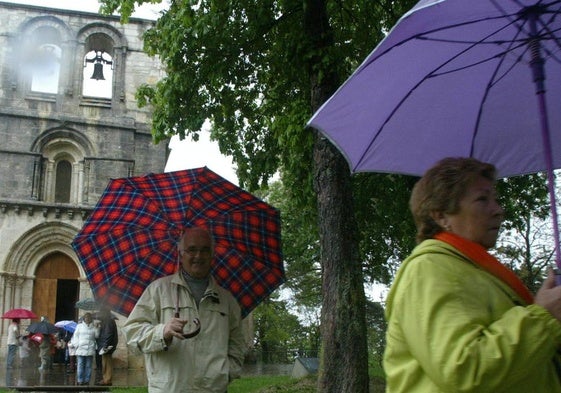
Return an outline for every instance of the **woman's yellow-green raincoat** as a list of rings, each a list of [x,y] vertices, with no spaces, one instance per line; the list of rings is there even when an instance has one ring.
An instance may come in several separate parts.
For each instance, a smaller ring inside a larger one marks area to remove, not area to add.
[[[387,298],[386,315],[388,322],[387,345],[384,357],[384,368],[387,375],[387,392],[394,393],[465,392],[552,393],[561,392],[561,324],[542,306],[528,305],[503,281],[480,268],[450,245],[438,240],[426,240],[415,248],[411,255],[403,262]]]

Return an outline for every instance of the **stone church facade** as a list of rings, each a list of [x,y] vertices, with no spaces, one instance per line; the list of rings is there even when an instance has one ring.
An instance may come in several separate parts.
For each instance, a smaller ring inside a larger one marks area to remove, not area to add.
[[[122,25],[117,17],[103,17],[96,14],[6,3],[0,2],[0,314],[12,308],[27,308],[54,321],[78,318],[81,313],[73,307],[77,300],[91,297],[91,291],[84,272],[70,244],[105,188],[109,179],[164,171],[168,148],[162,143],[154,146],[150,132],[150,111],[146,108],[138,109],[134,94],[140,84],[157,82],[163,72],[157,60],[143,53],[142,35],[151,25],[151,21],[132,18],[127,25]],[[128,366],[128,355],[121,335],[116,366]],[[1,344],[0,357],[5,359],[7,319],[0,321]],[[31,321],[22,320],[22,329]]]

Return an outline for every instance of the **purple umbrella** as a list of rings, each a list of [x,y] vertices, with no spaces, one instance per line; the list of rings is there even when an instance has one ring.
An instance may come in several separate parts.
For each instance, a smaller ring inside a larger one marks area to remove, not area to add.
[[[327,136],[344,154],[353,172],[367,171],[421,175],[438,160],[445,157],[472,157],[495,164],[501,177],[547,171],[553,221],[557,264],[561,268],[557,214],[555,202],[553,169],[561,168],[561,109],[548,110],[546,98],[556,104],[561,102],[561,1],[513,0],[422,0],[401,19],[388,35],[332,97],[314,115],[308,123]]]
[[[54,325],[59,328],[61,328],[73,334],[77,326],[77,322],[76,322],[72,320],[63,320],[56,322]]]

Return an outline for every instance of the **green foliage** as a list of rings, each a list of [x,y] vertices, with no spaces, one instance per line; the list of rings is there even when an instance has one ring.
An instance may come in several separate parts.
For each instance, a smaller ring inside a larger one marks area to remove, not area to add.
[[[534,293],[540,286],[546,273],[546,269],[553,260],[553,254],[552,223],[550,217],[550,206],[546,178],[544,173],[530,175],[520,176],[502,180],[497,183],[497,188],[499,195],[499,201],[505,212],[505,219],[502,232],[497,245],[496,251],[500,256],[501,260],[512,268]]]
[[[525,216],[530,215],[538,219],[544,219],[548,217],[550,210],[548,198],[548,192],[545,174],[539,173],[540,174],[525,175],[503,179],[497,182],[497,188],[499,196],[499,201],[505,212],[505,220],[504,225],[507,230],[514,229],[521,230],[526,224],[526,220]]]
[[[319,69],[328,68],[345,78],[374,47],[402,13],[411,7],[416,1],[330,1],[326,2],[335,45],[322,53],[315,53],[311,50],[313,37],[306,36],[303,24],[305,2],[295,1],[249,0],[235,1],[174,1],[145,37],[145,51],[159,57],[165,66],[168,75],[154,86],[143,85],[137,92],[138,103],[155,107],[152,126],[155,140],[160,141],[173,136],[197,135],[206,119],[212,123],[211,138],[218,141],[222,153],[232,155],[242,187],[252,190],[267,183],[274,173],[279,172],[284,185],[283,196],[289,206],[278,205],[283,213],[283,235],[290,287],[305,289],[297,293],[299,304],[308,307],[320,301],[320,268],[315,197],[312,191],[312,132],[303,128],[311,115],[308,59],[321,59],[313,65]],[[406,201],[406,189],[399,177],[355,175],[355,204],[358,208],[362,260],[369,280],[389,281],[394,264],[411,247],[410,222]],[[123,18],[128,18],[135,6],[149,1],[117,0],[101,0],[103,12],[120,12]]]
[[[382,367],[383,355],[386,344],[385,334],[387,329],[387,323],[384,316],[384,309],[382,304],[378,302],[367,302],[367,328],[368,332],[369,356],[370,369],[373,371],[369,375],[378,376],[383,376],[383,365]]]
[[[317,212],[315,208],[301,204],[294,196],[299,191],[288,187],[281,182],[275,182],[270,185],[267,201],[281,210],[283,246],[283,255],[285,263],[287,280],[285,286],[292,291],[294,305],[301,311],[319,309],[321,302],[321,271],[319,253],[319,237],[317,229]]]
[[[294,360],[294,356],[300,353],[311,350],[317,351],[319,344],[319,327],[315,326],[302,326],[299,321],[297,316],[291,313],[288,309],[286,301],[269,298],[258,306],[253,313],[254,323],[254,343],[255,355],[260,356],[259,360],[265,363],[290,363]]]
[[[360,233],[360,247],[361,259],[364,263],[365,277],[372,282],[376,281],[386,284],[390,283],[397,268],[403,259],[408,255],[415,245],[415,226],[408,205],[410,194],[413,186],[418,179],[410,176],[394,175],[386,174],[363,173],[353,176],[353,186],[356,209],[356,217]]]
[[[155,108],[152,129],[156,142],[174,135],[198,134],[206,118],[212,123],[211,137],[218,142],[222,153],[231,155],[237,167],[241,185],[253,190],[265,183],[279,170],[286,185],[298,190],[297,199],[305,204],[313,203],[311,171],[312,132],[303,129],[311,114],[309,70],[307,66],[309,58],[320,59],[313,67],[333,71],[345,78],[372,49],[400,14],[415,2],[411,1],[392,2],[384,1],[374,3],[364,0],[350,2],[326,1],[336,45],[319,54],[312,51],[314,37],[307,36],[303,25],[305,1],[246,0],[233,2],[208,0],[200,1],[172,1],[170,8],[145,35],[145,49],[150,55],[159,56],[165,67],[168,75],[154,86],[143,86],[137,93],[138,102],[151,105]],[[125,22],[136,5],[161,2],[157,0],[100,0],[105,13],[119,12]]]
[[[100,12],[103,14],[110,15],[116,12],[121,15],[121,19],[122,23],[126,23],[132,14],[135,8],[143,4],[158,4],[162,3],[162,0],[104,0],[98,2],[101,4],[100,8]]]
[[[404,176],[368,173],[353,176],[353,193],[360,238],[360,255],[366,280],[372,282],[389,283],[399,263],[411,250],[414,246],[415,227],[407,205],[412,187],[418,178]],[[302,206],[293,195],[299,191],[288,187],[279,181],[270,186],[267,200],[282,211],[283,250],[287,277],[286,286],[292,290],[295,304],[302,312],[313,309],[318,309],[321,303],[321,274],[319,240],[317,229],[317,210],[312,206]]]

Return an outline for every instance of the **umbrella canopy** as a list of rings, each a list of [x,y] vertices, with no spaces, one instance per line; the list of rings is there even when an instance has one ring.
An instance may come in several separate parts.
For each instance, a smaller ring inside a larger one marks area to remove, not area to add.
[[[53,324],[49,322],[45,321],[39,321],[41,322],[36,322],[32,323],[27,327],[27,331],[33,334],[54,334],[58,333],[57,327]]]
[[[100,305],[99,304],[95,299],[91,298],[86,298],[80,300],[76,302],[75,307],[76,308],[83,310],[90,311],[95,311],[100,309]]]
[[[389,34],[332,97],[314,115],[308,124],[320,130],[339,147],[349,162],[352,172],[370,171],[421,175],[438,160],[445,157],[470,156],[496,165],[501,176],[519,175],[547,170],[541,136],[541,116],[531,66],[534,54],[542,54],[548,102],[561,103],[560,41],[561,37],[561,2],[529,0],[423,0],[403,16]],[[551,139],[554,169],[561,167],[561,137]],[[548,119],[554,130],[561,130],[561,110],[549,110]]]
[[[61,328],[73,334],[77,326],[77,322],[76,322],[72,320],[60,320],[62,321],[58,321],[54,324],[57,328]]]
[[[39,317],[32,311],[27,309],[19,308],[15,308],[17,309],[12,309],[7,311],[3,314],[1,318],[6,319],[35,319]]]
[[[323,133],[344,153],[353,172],[368,171],[421,175],[436,162],[445,157],[473,157],[496,166],[501,177],[547,171],[556,240],[557,261],[559,265],[559,239],[552,170],[561,167],[561,111],[547,106],[547,102],[558,104],[561,100],[561,1],[515,0],[422,0],[401,19],[388,35],[332,97],[314,114],[309,124]]]
[[[111,180],[95,208],[72,243],[85,271],[96,298],[105,301],[116,311],[124,315],[128,315],[147,285],[157,278],[174,273],[178,266],[177,243],[185,228],[200,226],[207,228],[213,235],[215,242],[215,255],[211,272],[219,284],[230,291],[238,301],[245,316],[284,281],[284,270],[282,261],[280,235],[280,215],[278,210],[203,166],[195,169]]]

